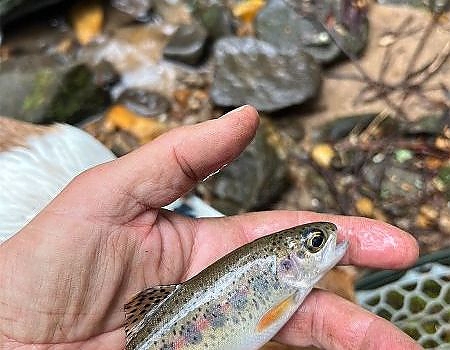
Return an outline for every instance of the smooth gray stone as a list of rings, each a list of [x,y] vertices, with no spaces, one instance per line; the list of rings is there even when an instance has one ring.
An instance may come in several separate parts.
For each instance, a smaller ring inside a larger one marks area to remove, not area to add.
[[[244,104],[251,104],[261,111],[273,111],[301,103],[317,95],[321,81],[320,67],[310,55],[293,50],[282,52],[270,44],[253,38],[226,37],[216,43],[214,51],[215,68],[213,85],[211,91],[211,96],[215,104],[222,106],[238,106]]]
[[[164,56],[165,58],[181,62],[192,65],[198,64],[203,55],[204,49],[206,43],[207,35],[206,30],[198,23],[195,22],[190,24],[181,25],[172,36],[164,50]]]

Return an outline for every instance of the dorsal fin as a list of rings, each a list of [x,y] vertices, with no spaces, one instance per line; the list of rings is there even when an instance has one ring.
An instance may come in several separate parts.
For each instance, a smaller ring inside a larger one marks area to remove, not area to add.
[[[136,295],[124,306],[125,314],[126,314],[125,327],[126,337],[127,343],[136,336],[136,335],[144,325],[143,321],[146,316],[151,314],[163,303],[167,300],[180,285],[178,283],[173,285],[164,285],[151,287],[142,291]]]

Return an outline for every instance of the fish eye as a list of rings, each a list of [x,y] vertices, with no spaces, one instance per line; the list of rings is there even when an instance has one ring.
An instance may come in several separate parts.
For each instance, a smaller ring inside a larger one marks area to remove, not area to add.
[[[307,248],[310,252],[315,253],[319,251],[323,246],[326,240],[326,237],[324,233],[320,230],[316,230],[312,232],[311,232],[307,242]]]

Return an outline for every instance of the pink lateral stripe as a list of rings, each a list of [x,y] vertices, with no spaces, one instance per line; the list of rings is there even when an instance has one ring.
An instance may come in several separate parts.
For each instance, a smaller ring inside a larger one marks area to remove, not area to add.
[[[174,341],[173,346],[174,344],[174,349],[177,350],[182,349],[186,344],[186,342],[184,338],[182,337],[180,337]]]
[[[209,326],[210,325],[208,320],[204,318],[201,318],[196,324],[196,328],[200,331],[202,331],[208,328]]]

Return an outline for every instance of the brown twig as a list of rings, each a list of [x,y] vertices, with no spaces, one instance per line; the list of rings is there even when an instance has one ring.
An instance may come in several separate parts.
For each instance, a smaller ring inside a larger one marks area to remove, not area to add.
[[[423,50],[428,39],[436,26],[441,15],[440,13],[434,13],[426,27],[412,55],[407,67],[405,71],[405,79],[408,79],[420,55]]]
[[[427,90],[422,86],[439,72],[441,68],[450,56],[450,45],[446,45],[443,51],[430,61],[426,63],[414,71],[414,67],[440,19],[443,10],[434,13],[424,30],[408,62],[403,79],[399,82],[394,84],[390,84],[385,81],[385,77],[389,69],[393,63],[393,44],[387,45],[382,62],[380,66],[377,79],[372,78],[366,71],[359,62],[356,56],[345,47],[339,39],[336,31],[318,18],[315,18],[330,36],[338,47],[349,60],[356,70],[358,74],[329,74],[328,77],[334,79],[340,79],[357,81],[365,84],[354,100],[354,104],[372,102],[381,100],[401,118],[410,119],[402,106],[409,95],[415,95],[427,103],[434,104],[423,92]],[[407,29],[411,21],[411,17],[407,17],[392,31],[387,32],[383,35],[391,35],[398,40],[403,35],[405,31],[416,33],[418,28]],[[396,92],[402,92],[400,99],[400,103],[395,103],[390,95]],[[302,10],[297,7],[296,11],[305,16]],[[308,16],[312,15],[308,10]],[[334,20],[329,23],[335,24]]]

